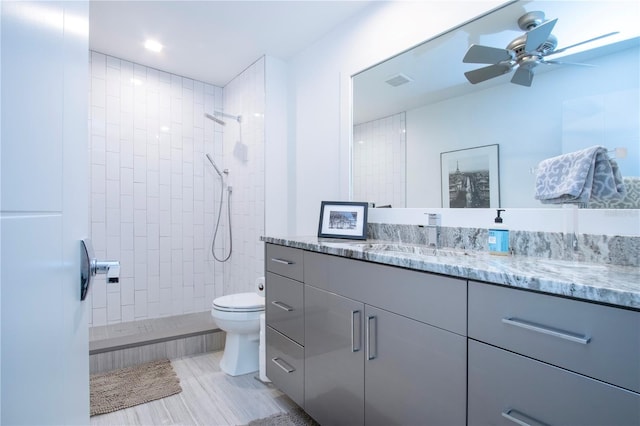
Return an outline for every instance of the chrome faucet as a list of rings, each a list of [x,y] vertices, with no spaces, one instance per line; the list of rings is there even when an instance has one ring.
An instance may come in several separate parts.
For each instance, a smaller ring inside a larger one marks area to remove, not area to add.
[[[434,254],[436,253],[439,247],[440,228],[441,220],[441,215],[432,213],[425,213],[425,215],[428,215],[427,227],[427,242],[428,246],[434,248]]]

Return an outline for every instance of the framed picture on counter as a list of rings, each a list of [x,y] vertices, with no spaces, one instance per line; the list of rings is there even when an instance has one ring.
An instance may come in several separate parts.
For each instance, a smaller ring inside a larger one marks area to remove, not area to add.
[[[499,182],[499,144],[495,144],[445,152],[440,153],[441,163],[442,208],[496,208],[500,206]]]
[[[321,201],[321,206],[318,233],[318,237],[334,238],[353,239],[363,240],[367,238],[367,217],[368,203],[364,202]]]

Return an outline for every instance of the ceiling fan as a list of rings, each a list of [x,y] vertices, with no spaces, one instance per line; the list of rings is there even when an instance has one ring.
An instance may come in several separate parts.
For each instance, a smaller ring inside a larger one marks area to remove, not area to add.
[[[574,47],[616,34],[617,32],[609,33],[556,50],[558,39],[551,33],[558,19],[545,21],[545,14],[540,11],[531,11],[517,19],[519,28],[526,32],[509,43],[505,49],[473,44],[469,48],[463,59],[464,63],[492,64],[491,65],[463,73],[471,84],[476,84],[507,73],[514,69],[516,70],[512,78],[511,83],[529,87],[532,83],[534,74],[532,70],[541,64],[572,65],[590,66],[592,65],[562,62],[544,59],[548,56],[563,52]]]

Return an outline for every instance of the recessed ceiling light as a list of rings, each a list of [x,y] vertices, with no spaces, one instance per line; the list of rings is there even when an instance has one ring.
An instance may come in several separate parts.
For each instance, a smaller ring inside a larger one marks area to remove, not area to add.
[[[162,51],[163,47],[163,45],[158,42],[150,39],[145,41],[144,46],[146,49],[157,53]]]
[[[135,86],[139,86],[143,84],[142,80],[141,80],[137,78],[131,78],[130,80],[133,85]]]

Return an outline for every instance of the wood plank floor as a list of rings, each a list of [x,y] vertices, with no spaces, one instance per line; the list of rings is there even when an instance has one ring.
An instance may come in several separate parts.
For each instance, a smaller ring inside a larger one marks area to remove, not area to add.
[[[91,425],[99,426],[142,425],[202,425],[211,426],[244,425],[252,420],[288,411],[295,405],[288,397],[278,390],[255,379],[256,373],[234,377],[229,376],[219,370],[219,364],[222,351],[200,354],[172,360],[172,364],[179,378],[183,392],[170,397],[107,414],[91,417]]]

